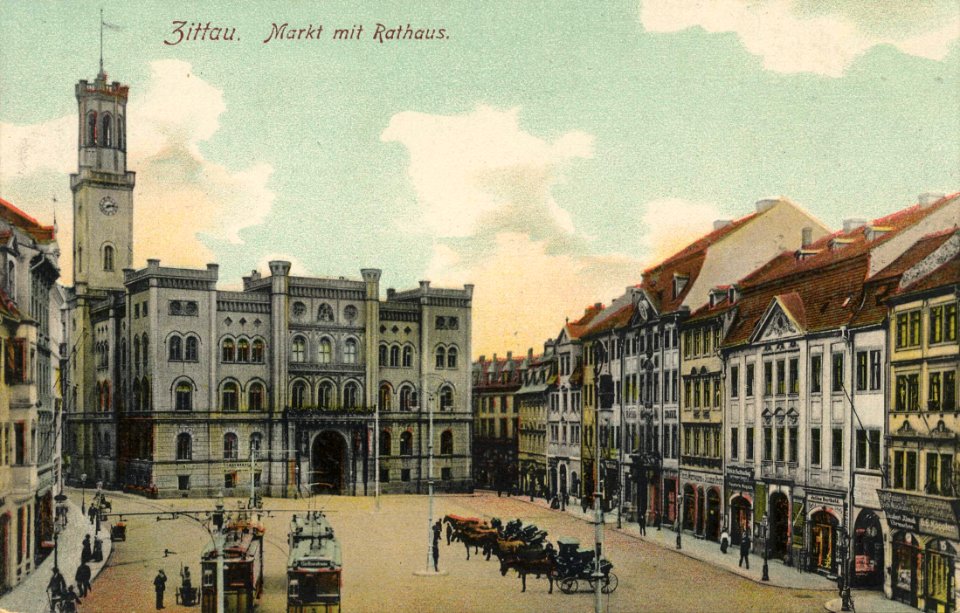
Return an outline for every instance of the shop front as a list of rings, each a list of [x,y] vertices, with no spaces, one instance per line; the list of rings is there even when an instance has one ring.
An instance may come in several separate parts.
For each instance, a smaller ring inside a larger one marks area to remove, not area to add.
[[[769,545],[768,555],[772,559],[778,559],[782,560],[787,556],[790,549],[790,526],[791,522],[790,503],[788,494],[782,491],[775,491],[770,493],[768,504],[769,512],[769,533],[768,537]]]
[[[726,470],[725,478],[726,486],[726,498],[730,512],[728,517],[729,521],[728,528],[732,545],[737,546],[741,543],[743,536],[751,534],[752,526],[751,522],[753,510],[753,495],[755,486],[752,467],[742,467],[730,465]]]
[[[870,589],[882,589],[884,577],[884,537],[881,523],[879,517],[874,511],[868,509],[862,511],[857,517],[854,528],[854,572],[853,583],[855,587]]]
[[[808,570],[826,575],[835,576],[840,573],[842,560],[840,556],[841,534],[846,505],[843,492],[827,490],[812,491],[808,488],[806,501],[808,506],[809,542],[807,550],[807,566]]]

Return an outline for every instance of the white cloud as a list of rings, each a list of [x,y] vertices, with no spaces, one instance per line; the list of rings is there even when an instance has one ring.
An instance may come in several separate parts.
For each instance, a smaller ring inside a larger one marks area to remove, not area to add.
[[[519,128],[519,108],[503,111],[480,105],[474,112],[450,116],[430,115],[413,111],[395,114],[381,136],[383,142],[397,142],[405,146],[410,156],[409,175],[417,195],[425,228],[438,237],[461,237],[473,235],[485,223],[499,223],[497,216],[511,216],[521,212],[542,216],[541,220],[569,233],[575,231],[569,214],[555,203],[549,193],[550,186],[556,181],[564,163],[577,158],[591,157],[593,153],[593,137],[580,131],[567,132],[551,143],[528,133]]]
[[[147,257],[157,257],[169,265],[198,266],[212,260],[212,255],[199,239],[204,235],[238,243],[240,230],[261,223],[269,212],[275,195],[267,186],[273,169],[265,163],[236,170],[205,158],[199,147],[219,130],[219,118],[226,108],[222,92],[192,73],[190,64],[175,60],[152,61],[150,78],[143,86],[132,88],[127,121],[129,152],[128,167],[136,171],[134,245],[134,265],[141,265]],[[77,119],[73,114],[39,124],[24,126],[0,123],[0,179],[5,195],[43,220],[52,217],[51,193],[57,197],[56,211],[62,255],[63,282],[70,282],[72,229],[70,219],[72,209],[67,174],[76,170]]]
[[[649,266],[665,259],[700,237],[712,231],[713,221],[722,218],[716,203],[686,201],[679,198],[661,198],[644,204],[640,208],[640,220],[644,227],[641,244],[645,253],[645,261]]]
[[[908,54],[935,60],[942,60],[960,35],[960,12],[955,0],[942,0],[920,3],[903,3],[903,8],[896,8],[897,3],[868,3],[848,1],[825,3],[808,0],[769,0],[761,2],[750,0],[641,0],[640,19],[644,27],[650,32],[675,32],[698,26],[711,33],[735,32],[747,51],[762,58],[765,69],[783,73],[808,72],[837,77],[858,57],[876,45],[889,44]]]

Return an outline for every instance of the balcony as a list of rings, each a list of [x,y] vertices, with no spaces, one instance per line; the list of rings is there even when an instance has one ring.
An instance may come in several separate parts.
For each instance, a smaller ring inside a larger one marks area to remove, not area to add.
[[[353,415],[372,415],[374,412],[374,407],[353,407],[351,408],[338,406],[328,407],[321,407],[310,405],[306,405],[296,408],[292,407],[287,407],[288,416],[306,416],[313,417],[325,415],[334,415],[338,416]]]
[[[761,463],[761,477],[767,479],[788,480],[792,481],[796,479],[797,469],[797,464],[792,462],[764,460]]]

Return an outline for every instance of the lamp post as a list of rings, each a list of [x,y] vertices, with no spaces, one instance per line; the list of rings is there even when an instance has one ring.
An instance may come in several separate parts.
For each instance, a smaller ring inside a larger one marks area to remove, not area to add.
[[[679,491],[677,498],[677,521],[676,525],[677,529],[676,542],[676,549],[682,549],[683,507],[684,509],[683,500],[683,492]]]
[[[434,425],[433,404],[434,394],[428,391],[426,394],[420,393],[421,398],[425,396],[428,412],[428,465],[427,474],[428,498],[427,552],[425,570],[413,573],[419,576],[438,576],[447,574],[446,571],[432,571],[433,531],[434,497],[433,493]],[[425,385],[421,385],[421,392],[424,392]]]
[[[853,604],[851,594],[850,583],[851,575],[849,566],[850,536],[846,529],[842,526],[838,528],[840,535],[840,560],[839,587],[841,599],[841,611],[853,611]]]
[[[770,529],[768,516],[766,513],[762,519],[761,526],[763,541],[763,564],[761,581],[769,581],[768,557],[769,527]]]
[[[85,482],[87,477],[86,473],[82,473],[80,477],[81,478],[82,498],[81,510],[84,515],[86,514],[85,497]]]

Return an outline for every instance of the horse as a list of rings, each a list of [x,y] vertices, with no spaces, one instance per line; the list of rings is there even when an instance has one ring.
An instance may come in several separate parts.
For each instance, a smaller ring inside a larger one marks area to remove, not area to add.
[[[460,540],[464,543],[467,555],[466,559],[470,560],[470,547],[474,547],[476,554],[481,547],[486,558],[488,561],[496,542],[498,534],[497,530],[485,525],[477,526],[466,526],[460,533]]]
[[[554,557],[550,555],[542,555],[544,556],[533,558],[525,558],[521,556],[511,557],[506,557],[501,560],[501,575],[505,576],[508,570],[512,568],[517,571],[522,583],[522,592],[526,591],[526,575],[533,574],[539,579],[541,575],[545,575],[549,582],[549,593],[552,594],[554,581],[557,576],[557,564]]]

